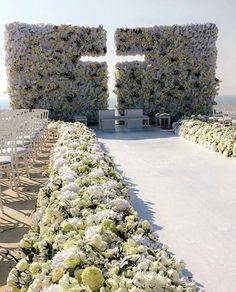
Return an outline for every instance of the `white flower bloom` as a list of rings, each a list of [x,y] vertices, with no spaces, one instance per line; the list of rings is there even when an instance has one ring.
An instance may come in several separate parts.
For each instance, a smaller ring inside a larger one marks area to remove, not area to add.
[[[141,234],[135,234],[137,235],[133,235],[131,238],[136,242],[142,244],[147,247],[152,248],[157,248],[159,246],[158,242],[155,241],[155,242],[152,241],[146,237],[145,237]]]
[[[37,211],[33,213],[32,216],[32,220],[34,224],[38,224],[38,223],[41,219],[41,215],[40,211]]]
[[[105,188],[109,190],[116,189],[118,184],[117,181],[113,180],[114,179],[110,179],[106,182],[105,187]]]
[[[72,224],[77,225],[80,223],[80,219],[77,217],[73,217],[75,218],[71,218],[67,219],[68,222]]]
[[[79,252],[78,248],[76,247],[71,247],[69,248],[59,252],[53,257],[52,262],[52,268],[60,267],[64,268],[65,267],[64,265],[64,261],[69,255],[74,254],[78,254]]]
[[[93,177],[101,177],[105,175],[103,170],[100,168],[96,169],[95,169],[90,172],[89,175]]]
[[[92,194],[98,196],[98,197],[103,195],[104,191],[103,187],[99,185],[93,185],[88,187],[87,186],[86,192],[90,194]]]
[[[91,238],[90,240],[90,244],[99,250],[104,251],[106,249],[107,245],[108,244],[104,241],[102,239],[101,235],[98,234],[94,234]]]
[[[65,164],[69,162],[65,159],[63,158],[62,158],[58,158],[58,159],[54,161],[54,167],[57,171],[58,170]]]
[[[90,154],[90,159],[93,160],[99,161],[103,160],[104,156],[102,153],[98,153],[94,154]]]
[[[98,233],[99,233],[100,229],[101,229],[100,226],[90,226],[92,227],[87,227],[85,230],[85,235],[84,237],[85,241],[90,241],[93,236]]]
[[[48,287],[42,290],[44,292],[64,292],[63,286],[62,288],[60,285],[53,284]],[[32,292],[34,292],[33,290]]]
[[[60,192],[61,193],[65,192],[66,191],[70,191],[76,193],[78,193],[80,189],[78,185],[76,183],[72,182],[70,183],[69,183],[62,187],[62,188]]]
[[[112,202],[111,200],[111,205],[115,207],[115,209],[117,209],[119,211],[124,211],[130,208],[131,208],[131,207],[130,203],[126,200],[118,198],[116,200],[115,198]]]
[[[77,192],[76,194],[75,192],[68,190],[64,191],[60,191],[59,195],[58,196],[59,201],[63,201],[61,202],[68,200],[74,200],[78,198]]]
[[[94,222],[98,223],[105,219],[109,218],[113,219],[118,217],[118,213],[114,212],[114,211],[109,209],[105,209],[105,210],[100,211],[95,214],[93,214],[89,215],[86,219],[86,223],[88,224],[90,223],[92,224]]]
[[[73,142],[75,141],[71,142],[68,144],[69,149],[70,148],[75,149],[80,146],[80,143],[78,142]]]

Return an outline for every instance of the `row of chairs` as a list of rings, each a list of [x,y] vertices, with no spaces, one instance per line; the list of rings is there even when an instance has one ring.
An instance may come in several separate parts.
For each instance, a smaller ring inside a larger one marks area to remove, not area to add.
[[[224,125],[225,126],[236,126],[236,113],[230,113],[230,114],[219,112],[213,112],[213,116],[212,116],[208,118],[209,122],[218,122]]]
[[[37,109],[30,111],[26,109],[20,109],[16,110],[0,110],[0,175],[6,174],[9,179],[10,184],[10,188],[15,190],[19,196],[18,187],[20,183],[19,172],[19,167],[23,164],[26,171],[26,175],[30,178],[30,173],[29,169],[31,165],[37,157],[37,155],[42,149],[47,137],[48,111],[49,110]],[[1,185],[0,187],[0,209],[3,213],[3,206],[1,196]]]

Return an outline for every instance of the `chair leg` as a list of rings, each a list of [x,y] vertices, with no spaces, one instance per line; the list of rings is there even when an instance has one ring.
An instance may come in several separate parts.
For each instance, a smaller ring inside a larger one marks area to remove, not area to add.
[[[46,147],[47,139],[48,136],[47,131],[48,130],[44,129],[43,134],[43,147]]]
[[[26,156],[25,154],[23,158],[24,162],[27,175],[28,178],[30,178],[29,166],[28,159],[28,154],[26,154]]]
[[[7,172],[7,176],[9,179],[10,189],[13,189],[12,178],[11,172],[9,171]]]
[[[14,165],[12,166],[16,173],[18,182],[20,182],[19,171],[18,165],[19,163],[18,158],[19,157],[15,156],[14,163]]]
[[[1,184],[0,187],[0,209],[3,214],[4,212],[2,200],[1,193],[2,195],[1,190]]]
[[[29,167],[33,167],[34,159],[34,144],[33,143],[35,142],[31,142],[29,148],[28,147],[29,151]]]
[[[39,152],[42,153],[43,152],[44,138],[44,134],[42,131],[39,135]]]
[[[18,197],[19,195],[18,187],[15,175],[15,170],[13,165],[11,165],[11,175],[13,179],[15,187],[15,190],[17,194]]]
[[[43,133],[40,133],[39,136],[39,153],[42,153],[43,149],[44,137]]]
[[[36,151],[37,147],[37,142],[35,139],[33,142],[33,163],[35,163],[35,161],[37,158],[37,149]]]
[[[16,165],[15,169],[17,177],[18,182],[20,183],[20,179],[19,172],[18,165]]]

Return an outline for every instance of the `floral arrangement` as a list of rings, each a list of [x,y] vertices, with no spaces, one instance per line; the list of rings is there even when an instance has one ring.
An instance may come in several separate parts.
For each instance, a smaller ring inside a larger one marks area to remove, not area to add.
[[[68,25],[32,25],[14,22],[6,25],[5,36],[6,62],[8,81],[8,90],[11,101],[12,108],[42,108],[49,109],[51,118],[67,120],[72,120],[75,114],[85,115],[91,123],[98,120],[98,109],[107,109],[108,93],[107,85],[108,75],[106,62],[84,62],[80,61],[81,56],[102,56],[106,54],[106,31],[100,26],[96,28],[81,27]]]
[[[104,153],[93,132],[80,123],[60,123],[58,127],[59,139],[52,153],[50,167],[50,181],[39,193],[36,210],[33,214],[34,225],[20,242],[20,249],[15,256],[18,262],[9,274],[7,283],[10,291],[42,291],[46,292],[81,291],[116,291],[120,292],[137,291],[184,291],[189,292],[196,291],[195,284],[184,277],[181,272],[184,266],[183,261],[176,259],[167,251],[167,247],[159,242],[157,237],[151,230],[149,221],[139,219],[136,212],[128,201],[127,188],[124,184],[122,176],[115,170],[113,160]],[[54,129],[55,124],[50,128]]]
[[[222,153],[226,156],[231,156],[236,157],[236,127],[226,127],[218,123],[209,123],[197,120],[191,119],[189,120],[183,120],[180,124],[178,129],[179,135],[190,141],[197,143],[213,151]]]
[[[138,54],[145,55],[145,62],[130,62],[118,63],[116,67],[117,71],[116,76],[116,92],[118,99],[118,108],[122,110],[128,108],[143,108],[146,114],[152,114],[158,112],[167,112],[176,117],[195,114],[207,114],[211,112],[218,89],[219,81],[215,76],[217,51],[216,46],[216,42],[218,30],[215,24],[207,23],[208,24],[187,25],[181,26],[177,25],[169,26],[155,26],[151,28],[136,28],[132,29],[124,28],[116,30],[115,38],[118,55],[134,55]]]

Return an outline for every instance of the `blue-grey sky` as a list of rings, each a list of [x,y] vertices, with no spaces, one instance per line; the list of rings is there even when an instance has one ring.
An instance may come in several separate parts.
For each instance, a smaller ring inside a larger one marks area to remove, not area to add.
[[[134,27],[141,26],[149,27],[155,25],[163,25],[201,23],[210,22],[216,23],[219,29],[219,35],[217,43],[218,50],[217,73],[217,77],[222,80],[220,87],[220,95],[236,95],[236,80],[235,76],[236,60],[236,0],[131,0],[27,0],[0,0],[0,7],[0,99],[7,99],[7,95],[3,93],[6,89],[6,78],[4,60],[5,55],[4,50],[4,24],[15,21],[30,23],[34,23],[73,24],[81,26],[95,26],[102,25],[107,31],[107,40],[108,52],[106,57],[99,59],[108,61],[109,71],[109,90],[111,96],[114,88],[114,66],[117,61],[126,60],[132,60],[132,58],[118,57],[115,54],[114,37],[114,32],[117,27]]]

